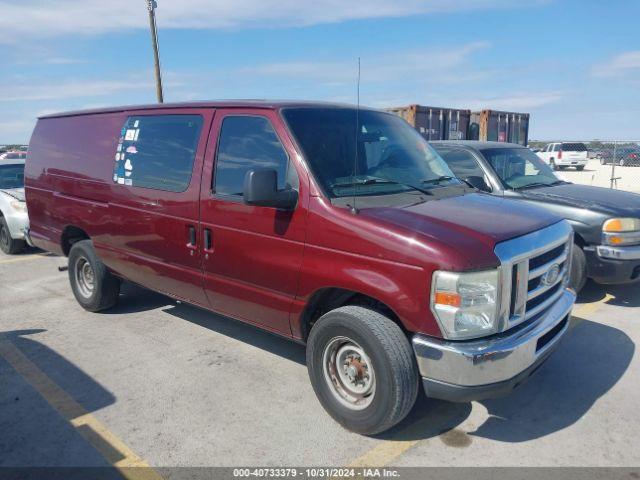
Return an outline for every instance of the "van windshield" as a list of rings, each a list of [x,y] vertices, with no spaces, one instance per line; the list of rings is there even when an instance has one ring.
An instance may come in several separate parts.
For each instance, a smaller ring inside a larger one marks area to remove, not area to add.
[[[401,118],[383,112],[345,108],[300,107],[283,109],[283,115],[303,152],[313,173],[329,196],[334,198],[352,196],[382,195],[412,191],[423,191],[460,184],[445,162],[425,140]],[[358,132],[356,140],[356,121],[358,126]]]
[[[13,164],[11,165],[0,165],[0,189],[5,189],[24,188],[24,164]]]

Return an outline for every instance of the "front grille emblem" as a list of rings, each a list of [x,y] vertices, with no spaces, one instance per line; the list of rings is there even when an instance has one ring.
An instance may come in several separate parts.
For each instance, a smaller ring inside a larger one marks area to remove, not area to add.
[[[547,286],[552,286],[557,282],[560,275],[560,265],[554,264],[542,275],[541,279],[541,283]]]

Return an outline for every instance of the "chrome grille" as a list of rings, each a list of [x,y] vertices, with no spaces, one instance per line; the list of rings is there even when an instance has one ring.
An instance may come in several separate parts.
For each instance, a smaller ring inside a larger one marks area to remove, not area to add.
[[[505,330],[544,313],[562,294],[570,273],[571,249],[573,245],[573,233],[570,226],[565,222],[560,222],[539,231],[498,244],[495,250],[501,262],[502,280],[501,320],[502,324],[501,330]]]

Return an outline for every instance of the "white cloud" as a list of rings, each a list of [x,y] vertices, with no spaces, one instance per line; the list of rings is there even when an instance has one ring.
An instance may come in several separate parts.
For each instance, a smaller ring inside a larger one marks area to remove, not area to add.
[[[617,77],[640,69],[640,50],[638,51],[631,51],[620,54],[601,64],[594,65],[592,68],[592,75],[598,77]],[[635,72],[636,74],[640,72]]]
[[[135,81],[113,80],[79,81],[71,80],[73,81],[56,82],[41,84],[34,84],[6,85],[0,86],[2,93],[0,97],[0,102],[29,101],[91,97],[110,95],[116,93],[126,91],[139,90],[143,89],[147,90],[155,88],[153,81]]]
[[[526,6],[545,3],[549,0],[404,0],[400,2],[387,0],[350,1],[346,0],[319,0],[313,1],[287,0],[160,0],[157,15],[160,28],[195,28],[208,29],[225,28],[303,26],[372,18],[397,17],[421,14],[455,12]],[[142,0],[50,0],[46,2],[35,0],[23,0],[16,2],[0,0],[0,43],[14,43],[29,38],[43,38],[61,35],[89,35],[131,29],[148,28],[147,13]]]
[[[480,110],[486,108],[497,110],[519,111],[539,108],[562,100],[565,96],[564,92],[558,91],[544,91],[540,92],[516,93],[507,93],[499,96],[463,101],[467,108],[474,110]]]

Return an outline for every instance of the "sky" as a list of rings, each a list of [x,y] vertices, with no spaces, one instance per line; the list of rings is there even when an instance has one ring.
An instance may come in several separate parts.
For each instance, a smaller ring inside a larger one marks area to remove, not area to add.
[[[636,0],[351,0],[156,0],[165,102],[247,98],[303,99],[356,103],[357,58],[361,57],[361,104],[381,108],[415,104],[476,110],[487,108],[531,113],[530,138],[541,140],[640,139],[640,1]],[[39,115],[60,111],[156,102],[152,55],[146,0],[0,0],[0,144],[27,143]]]

